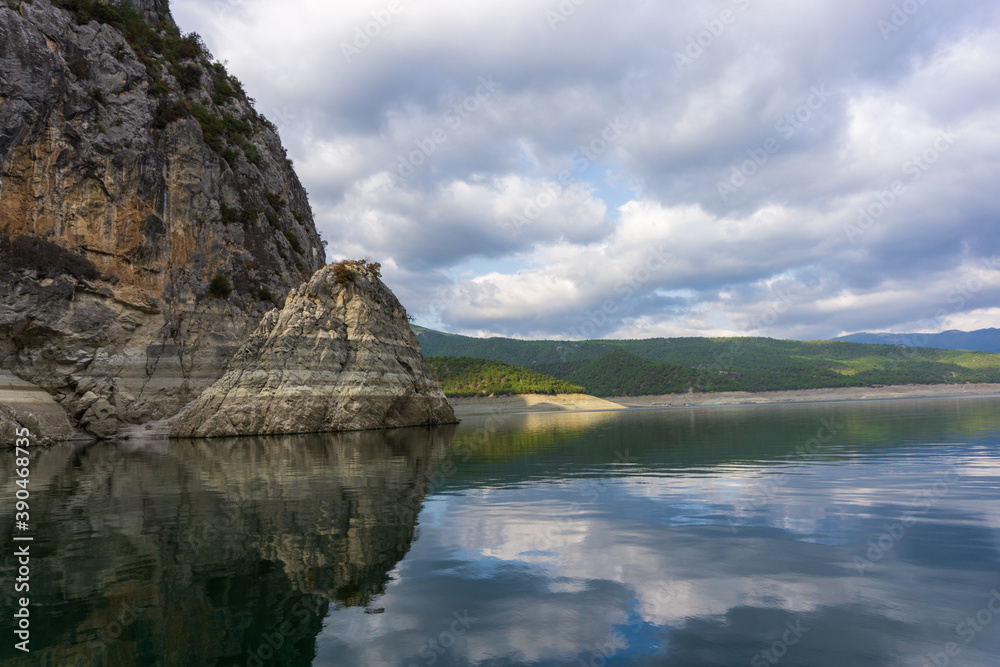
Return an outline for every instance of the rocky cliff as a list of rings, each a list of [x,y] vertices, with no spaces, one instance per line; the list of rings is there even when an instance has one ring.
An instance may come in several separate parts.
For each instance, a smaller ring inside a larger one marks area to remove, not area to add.
[[[379,278],[378,266],[361,262],[343,262],[318,270],[306,285],[290,293],[282,310],[271,311],[236,354],[222,377],[201,395],[173,426],[171,437],[210,437],[258,434],[281,434],[355,430],[449,423],[456,421],[453,409],[427,369],[404,308]]]
[[[141,423],[173,415],[219,377],[234,352],[267,312],[325,263],[324,249],[314,226],[308,200],[272,124],[256,112],[237,79],[228,75],[196,35],[183,36],[170,16],[166,0],[141,0],[134,5],[77,0],[6,0],[0,12],[0,367],[45,390],[67,411],[74,425],[98,436],[111,436],[125,423]]]

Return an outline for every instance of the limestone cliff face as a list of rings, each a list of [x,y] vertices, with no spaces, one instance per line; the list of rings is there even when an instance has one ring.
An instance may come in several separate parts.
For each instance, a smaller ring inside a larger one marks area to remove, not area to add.
[[[0,4],[0,365],[52,394],[76,424],[97,436],[110,436],[124,423],[140,423],[173,415],[219,377],[229,359],[263,315],[326,261],[322,243],[314,227],[307,197],[271,123],[256,113],[238,81],[228,75],[196,37],[182,37],[170,17],[166,0],[140,0],[137,11],[103,3],[36,0]]]
[[[223,376],[182,414],[171,430],[171,437],[210,437],[258,434],[279,434],[342,431],[457,422],[451,406],[425,366],[415,334],[411,331],[405,309],[378,277],[377,268],[358,262],[345,262],[318,270],[308,283],[290,293],[282,310],[270,311],[235,356]]]

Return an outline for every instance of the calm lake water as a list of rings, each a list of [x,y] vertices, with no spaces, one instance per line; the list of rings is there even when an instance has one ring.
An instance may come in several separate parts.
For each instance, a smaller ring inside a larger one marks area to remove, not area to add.
[[[422,667],[464,665],[581,665],[997,666],[1000,654],[1000,398],[475,417],[456,427],[335,435],[176,442],[136,441],[44,450],[32,460],[31,655],[15,652],[5,613],[0,665],[326,665]],[[0,541],[10,546],[13,528],[13,455],[1,453]],[[3,548],[1,601],[6,611],[14,608],[12,548]]]

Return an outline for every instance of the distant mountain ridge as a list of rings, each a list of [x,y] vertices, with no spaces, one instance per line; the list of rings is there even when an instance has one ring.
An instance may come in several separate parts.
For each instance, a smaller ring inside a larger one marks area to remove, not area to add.
[[[872,333],[862,332],[830,339],[832,340],[871,344],[905,345],[914,347],[977,351],[991,353],[1000,353],[1000,329],[988,328],[968,332],[957,330],[951,330],[935,334],[913,333],[894,334],[890,333]]]

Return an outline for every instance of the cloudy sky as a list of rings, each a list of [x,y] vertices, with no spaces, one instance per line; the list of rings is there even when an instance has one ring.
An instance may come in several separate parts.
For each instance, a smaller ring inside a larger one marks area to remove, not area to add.
[[[331,260],[367,256],[382,262],[386,280],[420,324],[456,333],[543,338],[635,337],[746,334],[813,340],[858,331],[933,331],[1000,326],[1000,57],[1000,4],[987,0],[660,0],[381,0],[334,3],[327,0],[173,0],[173,14],[184,31],[198,31],[278,126],[310,197]]]

